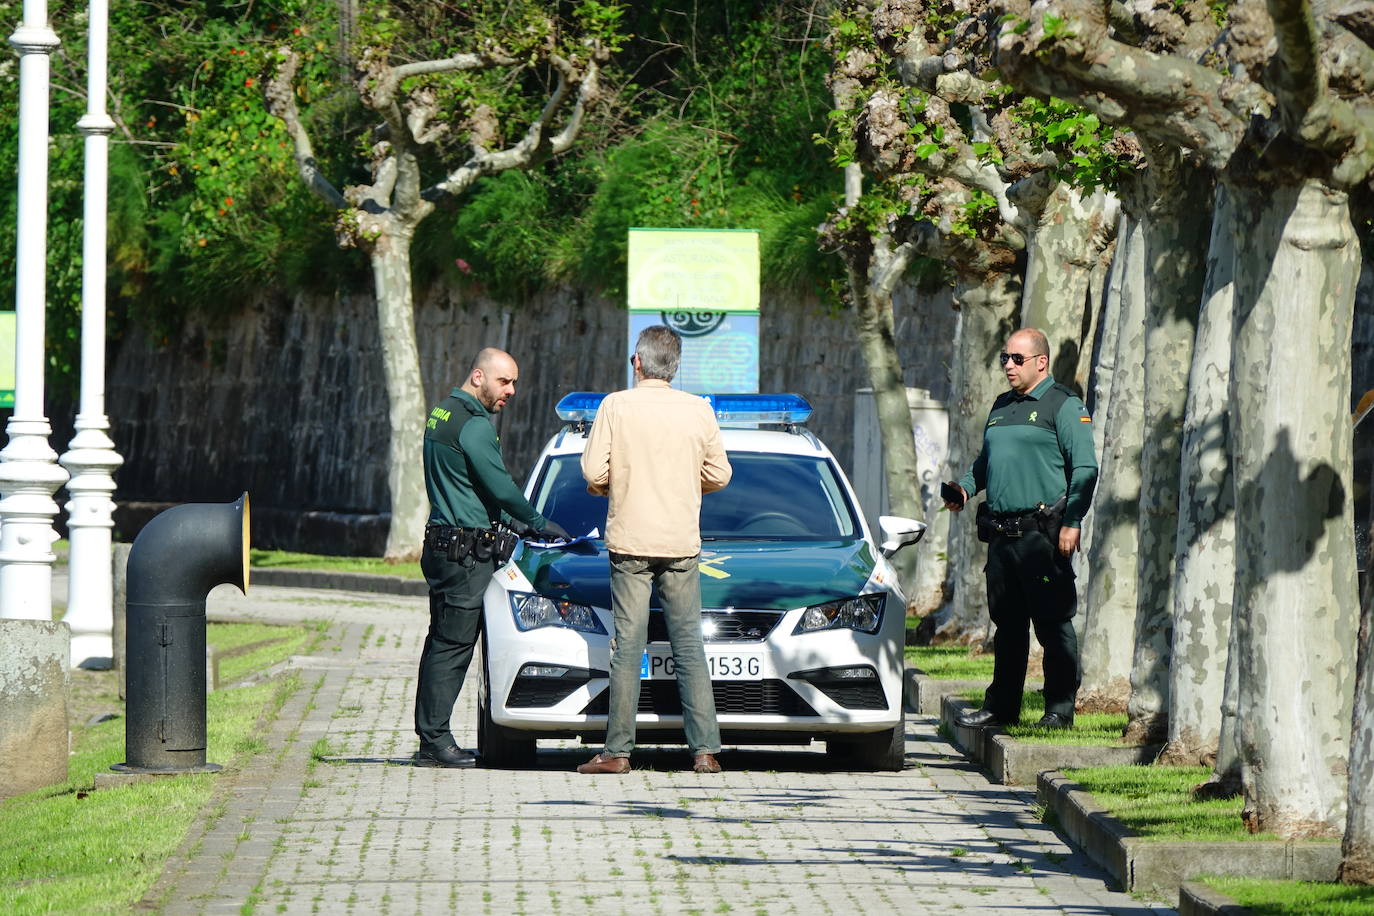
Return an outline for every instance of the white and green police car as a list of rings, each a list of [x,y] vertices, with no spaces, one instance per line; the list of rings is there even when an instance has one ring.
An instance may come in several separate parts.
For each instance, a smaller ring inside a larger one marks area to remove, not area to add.
[[[701,513],[702,627],[723,741],[727,744],[804,744],[819,738],[840,764],[861,769],[901,770],[904,746],[902,695],[905,601],[888,556],[920,539],[926,525],[908,518],[882,517],[884,541],[876,545],[847,479],[830,451],[804,426],[812,407],[798,395],[705,395],[715,408],[734,476],[726,489],[704,496]],[[580,738],[589,744],[601,744],[607,724],[611,621],[608,558],[604,542],[595,537],[570,549],[522,547],[494,576],[485,594],[478,746],[488,766],[522,766],[532,764],[537,738]],[[525,491],[533,506],[574,535],[604,532],[608,501],[588,493],[578,462],[602,394],[574,393],[559,401],[558,414],[565,424],[541,452]],[[654,594],[636,730],[638,745],[682,743],[682,717],[669,644]]]

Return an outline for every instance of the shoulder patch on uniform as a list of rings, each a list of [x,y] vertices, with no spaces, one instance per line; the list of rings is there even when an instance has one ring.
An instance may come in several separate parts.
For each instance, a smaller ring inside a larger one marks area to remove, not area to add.
[[[1084,423],[1091,423],[1091,416],[1084,415],[1079,417],[1079,422]]]

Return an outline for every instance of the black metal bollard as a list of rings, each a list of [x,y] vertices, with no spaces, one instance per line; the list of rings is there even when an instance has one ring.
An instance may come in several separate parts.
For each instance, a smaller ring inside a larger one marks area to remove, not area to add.
[[[127,566],[126,673],[126,762],[112,766],[115,771],[155,773],[219,770],[220,765],[206,762],[206,596],[215,585],[230,583],[246,592],[249,578],[249,497],[246,492],[233,504],[190,504],[173,507],[153,518],[134,540]]]

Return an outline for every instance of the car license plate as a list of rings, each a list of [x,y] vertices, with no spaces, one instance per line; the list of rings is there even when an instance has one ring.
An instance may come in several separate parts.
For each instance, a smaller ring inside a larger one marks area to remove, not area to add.
[[[760,680],[763,676],[762,657],[756,654],[744,653],[708,653],[706,658],[711,680]],[[652,654],[646,651],[641,660],[641,679],[676,679],[676,667],[672,656]]]

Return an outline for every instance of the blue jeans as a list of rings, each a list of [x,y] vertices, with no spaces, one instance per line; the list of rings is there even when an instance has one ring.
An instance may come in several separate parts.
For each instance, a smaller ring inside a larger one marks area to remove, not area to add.
[[[640,687],[641,660],[646,646],[651,588],[657,584],[673,655],[688,747],[693,755],[720,752],[720,735],[702,637],[699,555],[680,558],[640,557],[614,553],[610,555],[612,609],[615,629],[610,662],[610,691],[605,754],[616,757],[628,757],[634,746]]]

